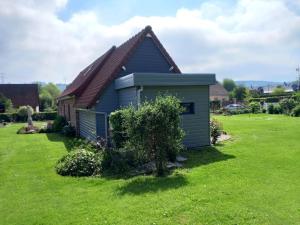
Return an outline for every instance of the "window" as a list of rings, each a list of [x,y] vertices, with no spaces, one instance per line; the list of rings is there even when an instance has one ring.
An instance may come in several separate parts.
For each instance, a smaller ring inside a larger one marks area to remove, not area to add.
[[[181,105],[184,109],[184,111],[182,113],[183,115],[188,114],[193,114],[195,113],[194,108],[194,103],[192,102],[188,102],[190,103],[181,103]]]

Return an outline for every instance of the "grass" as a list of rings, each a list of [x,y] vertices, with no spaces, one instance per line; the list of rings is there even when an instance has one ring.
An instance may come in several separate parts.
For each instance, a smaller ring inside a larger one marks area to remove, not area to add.
[[[0,224],[113,224],[261,224],[300,224],[300,119],[285,116],[273,115],[240,115],[229,117],[217,116],[218,120],[222,121],[226,131],[233,135],[233,139],[213,148],[207,148],[200,151],[193,151],[189,153],[189,160],[184,169],[178,170],[171,176],[162,178],[140,176],[128,179],[96,178],[80,178],[62,177],[56,174],[54,168],[56,162],[67,150],[66,140],[54,134],[15,135],[16,130],[22,125],[16,124],[0,129]]]

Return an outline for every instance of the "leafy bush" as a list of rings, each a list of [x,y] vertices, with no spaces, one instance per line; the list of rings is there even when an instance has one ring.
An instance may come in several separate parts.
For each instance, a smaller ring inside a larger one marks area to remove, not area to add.
[[[61,159],[58,162],[56,166],[56,172],[61,175],[64,176],[90,176],[96,173],[99,169],[99,164],[101,161],[100,157],[96,156],[96,154],[92,152],[83,149],[79,149],[70,152]]]
[[[123,148],[127,140],[128,140],[126,132],[126,128],[124,125],[124,123],[126,118],[125,114],[129,113],[128,109],[124,109],[122,110],[116,111],[111,113],[109,118],[111,126],[113,127],[112,132],[112,139],[113,143],[116,148]],[[125,111],[127,110],[128,112]]]
[[[146,156],[150,160],[155,160],[157,171],[157,175],[162,175],[164,174],[168,157],[173,158],[182,147],[183,131],[180,127],[180,115],[183,110],[180,105],[180,101],[176,97],[170,96],[158,96],[154,101],[142,103],[137,109],[131,106],[127,108],[119,110],[115,115],[115,117],[111,120],[121,120],[123,124],[120,129],[116,126],[117,130],[113,136],[114,143],[122,143],[119,132],[125,132],[124,137],[129,137],[126,141],[126,148],[133,150],[138,159]],[[112,121],[112,127],[114,131],[116,122],[115,121]]]
[[[32,117],[33,120],[38,121],[51,120],[55,120],[56,116],[57,118],[57,113],[56,111],[53,111],[49,112],[44,112],[34,113]]]
[[[274,114],[282,114],[283,112],[283,111],[280,105],[278,104],[276,105],[274,105]]]
[[[122,149],[116,149],[113,148],[109,149],[105,149],[103,153],[103,159],[101,165],[101,170],[104,171],[108,171],[109,173],[118,174],[123,174],[134,168],[138,165],[142,163],[142,162],[137,160],[135,153],[133,150],[129,150],[124,148]]]
[[[213,145],[215,145],[219,137],[221,136],[222,132],[222,127],[221,123],[216,120],[217,119],[212,119],[210,122],[210,129],[211,141]]]
[[[12,101],[4,96],[1,92],[0,94],[0,105],[2,105],[4,110],[0,111],[3,112],[3,111],[6,112],[10,111],[13,107]]]
[[[268,104],[267,110],[269,114],[274,114],[274,104]]]
[[[0,121],[9,122],[22,122],[26,121],[27,115],[27,113],[25,117],[21,117],[16,113],[0,113]],[[49,113],[39,112],[40,113],[35,113],[32,115],[32,119],[35,120],[41,121],[48,120],[52,120],[56,118],[57,114],[57,112],[53,112]]]
[[[300,117],[300,105],[297,105],[292,111],[291,115],[296,117]]]
[[[289,115],[294,107],[296,106],[296,102],[292,99],[286,99],[288,98],[281,100],[279,103],[280,106],[283,112],[284,113]]]
[[[252,113],[259,113],[260,111],[260,103],[256,102],[251,102],[249,105],[249,107]]]
[[[280,101],[280,98],[278,97],[267,97],[265,101],[268,103],[276,103]]]
[[[27,107],[29,107],[29,109],[31,112],[31,114],[33,114],[33,110],[31,106],[21,106],[20,108],[19,106],[18,112],[17,110],[18,116],[23,117],[27,117],[28,114]]]
[[[64,126],[62,130],[62,134],[69,137],[74,137],[76,135],[76,131],[75,127],[74,127],[70,124],[68,124]]]
[[[61,116],[57,116],[54,121],[53,124],[53,130],[54,132],[58,132],[62,131],[63,127],[67,125],[68,124],[65,118]]]

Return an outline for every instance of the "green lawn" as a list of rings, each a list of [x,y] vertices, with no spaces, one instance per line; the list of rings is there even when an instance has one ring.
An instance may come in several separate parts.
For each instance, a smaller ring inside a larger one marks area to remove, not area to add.
[[[216,117],[222,121],[226,131],[233,135],[233,140],[213,148],[190,153],[188,162],[185,169],[178,170],[172,176],[164,178],[146,177],[142,176],[129,179],[95,178],[78,178],[62,177],[56,174],[54,168],[56,162],[66,151],[66,147],[62,138],[53,134],[16,135],[16,130],[22,125],[18,124],[0,129],[0,225],[27,224],[131,224],[260,224],[285,224],[300,224],[300,118],[272,115],[241,115],[229,117]]]

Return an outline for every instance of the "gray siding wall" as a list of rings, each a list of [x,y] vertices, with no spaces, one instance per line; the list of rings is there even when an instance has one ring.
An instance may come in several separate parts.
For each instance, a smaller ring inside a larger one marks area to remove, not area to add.
[[[119,77],[130,74],[136,72],[153,72],[168,73],[171,66],[166,60],[163,56],[160,51],[156,46],[151,38],[145,38],[144,40],[137,48],[131,56],[128,61],[125,65],[127,71],[123,71],[116,77]],[[120,105],[124,105],[124,103],[119,104],[119,99],[118,94],[114,87],[114,82],[112,82],[106,89],[99,99],[95,106],[92,108],[98,112],[105,112],[109,114],[114,111],[120,107]],[[100,137],[105,129],[105,126],[103,118],[97,116],[97,133]],[[126,101],[125,99],[121,99],[121,101]]]
[[[92,141],[96,141],[96,114],[93,112],[83,111],[79,111],[79,126],[80,136]]]
[[[176,96],[183,102],[193,102],[195,109],[195,114],[186,114],[181,116],[182,122],[182,127],[186,134],[184,140],[184,144],[188,147],[192,147],[205,146],[210,145],[210,139],[209,116],[209,86],[199,86],[177,87],[172,86],[168,87],[166,86],[164,87],[145,87],[141,95],[142,100],[148,99],[149,100],[155,99],[156,96],[160,93],[168,93]]]
[[[133,106],[137,105],[137,100],[138,102],[137,95],[138,97],[137,88],[135,87],[130,87],[132,88],[127,88],[119,90],[118,93],[119,106],[122,107],[124,107],[132,104]]]

